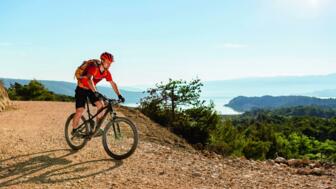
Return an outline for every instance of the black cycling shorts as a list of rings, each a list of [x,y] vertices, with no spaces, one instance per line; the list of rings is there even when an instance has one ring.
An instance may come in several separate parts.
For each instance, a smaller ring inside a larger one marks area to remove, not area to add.
[[[99,97],[98,99],[91,90],[85,89],[78,86],[77,87],[75,91],[75,94],[76,108],[85,108],[85,104],[87,100],[88,97],[93,106],[95,106],[95,102],[99,101]]]

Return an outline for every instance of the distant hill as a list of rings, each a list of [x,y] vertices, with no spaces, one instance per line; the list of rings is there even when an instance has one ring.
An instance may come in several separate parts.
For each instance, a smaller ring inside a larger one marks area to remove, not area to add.
[[[204,85],[202,89],[203,96],[229,97],[244,96],[256,96],[271,95],[275,96],[286,95],[314,96],[319,97],[336,97],[336,90],[329,90],[332,89],[336,89],[336,74],[331,74],[327,75],[298,76],[265,77],[256,77],[239,79],[225,80],[211,81],[207,81],[203,82]]]
[[[248,111],[256,109],[267,109],[282,108],[298,106],[320,106],[325,107],[336,108],[336,99],[322,99],[314,97],[298,96],[280,96],[276,97],[272,96],[252,97],[251,97],[240,96],[233,99],[227,104],[225,106],[231,107],[233,109],[237,111],[242,112]]]
[[[328,97],[336,97],[336,89],[325,89],[327,90],[322,90],[311,92],[313,93],[309,93],[306,95],[310,96],[314,96],[323,97],[325,98]]]
[[[253,96],[274,95],[272,96],[289,95],[311,96],[320,97],[336,97],[336,72],[335,74],[321,75],[292,76],[261,77],[256,77],[233,79],[224,80],[202,81],[203,85],[202,90],[202,97],[207,98],[232,98],[238,96]],[[154,85],[135,85],[132,87],[128,87],[123,89],[130,91],[144,91],[148,88],[152,88]]]
[[[57,94],[61,94],[70,96],[74,96],[75,93],[76,83],[60,81],[39,80],[38,81],[40,82],[49,90]],[[121,88],[120,91],[126,99],[126,103],[130,104],[134,104],[139,102],[141,98],[145,96],[144,92],[138,91],[131,91],[125,90]],[[12,84],[16,82],[22,85],[26,85],[31,81],[29,80],[16,79],[0,78],[3,82],[4,83],[4,87],[8,88]],[[114,92],[111,87],[98,86],[98,90],[104,94],[112,98],[117,98]]]
[[[330,118],[336,117],[336,109],[327,107],[316,106],[312,106],[310,105],[308,106],[298,106],[282,108],[268,109],[260,109],[249,111],[243,114],[243,116],[251,116],[255,117],[261,114],[264,114],[272,116],[286,116],[284,117],[297,116],[295,117],[304,116],[315,117],[331,119]]]

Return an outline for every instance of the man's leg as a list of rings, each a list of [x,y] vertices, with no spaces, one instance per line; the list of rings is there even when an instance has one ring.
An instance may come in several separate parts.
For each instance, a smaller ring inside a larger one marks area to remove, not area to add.
[[[101,109],[103,108],[103,104],[102,101],[99,100],[94,103],[95,104],[97,108],[97,112]],[[104,114],[104,111],[102,112],[98,115],[97,114],[96,120],[97,124],[99,121],[99,119],[100,121]]]
[[[94,103],[97,108],[97,112],[101,109],[103,108],[103,102],[99,100]],[[101,113],[97,115],[97,117],[96,121],[97,125],[99,124],[99,120],[100,122],[104,114],[104,111],[102,112]],[[95,137],[98,137],[103,135],[103,128],[100,127],[99,131],[96,133]]]
[[[73,119],[72,125],[73,129],[76,129],[78,126],[79,120],[80,120],[82,115],[85,110],[85,105],[87,98],[88,94],[89,96],[88,90],[86,90],[77,86],[76,90],[75,91],[75,99],[76,111],[75,115]]]
[[[74,129],[78,127],[78,124],[80,119],[82,115],[85,110],[85,108],[77,108],[76,111],[76,113],[73,119],[72,126]]]

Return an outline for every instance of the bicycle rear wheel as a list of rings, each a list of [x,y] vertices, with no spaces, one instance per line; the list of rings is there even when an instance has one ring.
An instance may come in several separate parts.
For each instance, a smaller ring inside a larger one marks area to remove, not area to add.
[[[73,128],[72,125],[73,119],[75,115],[75,113],[72,113],[68,118],[65,125],[65,131],[64,129],[65,134],[65,138],[68,145],[74,150],[78,150],[84,147],[86,144],[88,140],[88,137],[90,129],[88,124],[86,122],[85,118],[82,116],[80,120],[78,125],[82,125],[78,131],[73,135],[71,133]],[[84,124],[84,125],[81,124],[85,123]]]
[[[103,144],[104,148],[108,155],[115,159],[119,160],[124,159],[132,155],[136,148],[138,144],[138,134],[136,126],[129,120],[126,118],[118,117],[113,120],[105,127],[103,137]]]

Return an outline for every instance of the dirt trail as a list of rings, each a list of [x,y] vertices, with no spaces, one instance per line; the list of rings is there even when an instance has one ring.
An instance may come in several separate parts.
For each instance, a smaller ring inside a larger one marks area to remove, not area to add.
[[[64,123],[68,115],[73,112],[73,104],[58,102],[14,102],[16,109],[0,112],[0,188],[141,188],[145,189],[154,188],[268,188],[336,188],[335,170],[331,170],[329,175],[318,176],[310,175],[297,175],[294,169],[284,165],[272,164],[265,162],[225,158],[215,155],[206,155],[195,151],[182,140],[154,123],[137,111],[125,108],[117,108],[118,115],[124,115],[132,119],[138,127],[140,132],[140,143],[135,153],[128,159],[121,161],[112,160],[105,152],[102,146],[101,138],[92,139],[85,148],[77,152],[70,151],[63,136]]]

